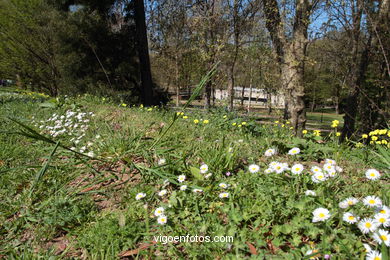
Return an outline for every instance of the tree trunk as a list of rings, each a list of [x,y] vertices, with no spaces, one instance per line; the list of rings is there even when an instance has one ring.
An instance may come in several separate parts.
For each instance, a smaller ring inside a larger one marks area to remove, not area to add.
[[[145,15],[144,4],[143,0],[134,0],[135,21],[136,27],[136,34],[138,53],[140,65],[141,83],[141,100],[145,106],[149,106],[158,103],[158,100],[153,100],[153,84],[151,72],[149,55],[148,48],[147,32],[145,19]]]
[[[286,39],[284,26],[279,9],[277,0],[263,0],[264,4],[264,12],[266,16],[266,26],[270,34],[274,50],[277,56],[277,60],[281,68],[281,80],[282,86],[285,91],[285,113],[284,118],[291,118],[291,126],[293,127],[295,135],[301,136],[306,122],[306,116],[304,100],[304,83],[303,79],[304,71],[304,63],[306,55],[307,33],[308,27],[310,20],[311,5],[309,1],[305,0],[297,0],[295,6],[295,13],[294,22],[292,30],[292,37],[290,41]]]
[[[244,105],[244,99],[245,89],[245,85],[242,86],[241,97],[241,107],[245,106]]]
[[[250,87],[249,92],[249,98],[247,111],[249,114],[251,106],[252,92],[252,86],[253,88],[252,83],[252,67],[251,65],[250,72],[250,78],[249,89]]]
[[[176,107],[179,107],[180,97],[179,98],[180,94],[179,77],[179,69],[178,60],[178,56],[176,53],[175,59],[176,57],[175,64],[175,75],[176,91]]]
[[[350,68],[349,79],[348,81],[350,85],[345,107],[344,124],[340,138],[341,143],[347,138],[351,137],[355,130],[355,122],[357,113],[358,99],[360,88],[358,83],[359,67],[359,61],[358,54],[359,48],[360,28],[361,20],[363,9],[363,2],[360,0],[358,0],[356,8],[357,9],[353,8],[352,13],[353,20],[352,39],[352,48],[351,52],[352,60]]]
[[[270,92],[267,92],[267,97],[268,111],[268,115],[270,115],[272,111],[272,96]]]
[[[204,95],[205,101],[204,107],[207,111],[208,110],[211,108],[211,91],[212,85],[211,87],[212,82],[210,81],[209,80],[206,84],[205,89],[205,97]]]

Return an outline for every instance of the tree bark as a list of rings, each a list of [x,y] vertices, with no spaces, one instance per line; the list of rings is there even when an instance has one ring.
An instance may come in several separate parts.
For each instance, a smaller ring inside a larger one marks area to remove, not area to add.
[[[153,84],[151,72],[150,62],[148,48],[147,32],[145,19],[145,15],[144,4],[143,0],[134,0],[135,22],[136,26],[136,30],[138,53],[140,65],[141,83],[141,100],[145,106],[150,106],[159,102],[153,99]]]
[[[266,27],[270,33],[273,44],[274,51],[277,56],[277,60],[280,66],[281,78],[282,86],[285,92],[285,118],[291,120],[291,126],[293,127],[295,135],[301,136],[306,122],[306,116],[304,100],[305,93],[304,90],[304,82],[303,78],[304,72],[304,63],[306,55],[307,33],[309,22],[309,18],[312,7],[308,0],[300,0],[296,1],[292,40],[287,41],[278,6],[277,0],[264,0],[264,10],[266,17]]]
[[[345,112],[344,119],[344,124],[340,138],[341,143],[347,138],[351,137],[355,130],[355,122],[357,113],[358,99],[360,92],[360,88],[358,80],[359,74],[359,59],[358,54],[359,50],[360,28],[361,21],[363,10],[363,4],[362,0],[357,0],[357,6],[352,8],[352,13],[353,25],[351,33],[352,43],[351,55],[352,59],[348,81],[350,85],[348,95],[346,99],[346,105],[344,111]]]

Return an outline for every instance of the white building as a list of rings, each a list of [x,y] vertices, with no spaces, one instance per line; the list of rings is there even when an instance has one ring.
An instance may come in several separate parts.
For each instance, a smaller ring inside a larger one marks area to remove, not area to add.
[[[285,100],[283,95],[279,93],[275,94],[268,94],[265,89],[252,88],[251,99],[251,104],[253,105],[268,106],[268,100],[270,97],[271,105],[272,107],[283,108]],[[234,87],[235,94],[235,98],[234,102],[240,104],[243,93],[244,100],[244,104],[247,104],[249,101],[250,92],[250,88],[243,89],[242,87]],[[219,89],[215,89],[215,98],[218,100],[226,100],[228,96],[228,93],[226,89],[223,90]],[[244,93],[241,92],[244,91]]]

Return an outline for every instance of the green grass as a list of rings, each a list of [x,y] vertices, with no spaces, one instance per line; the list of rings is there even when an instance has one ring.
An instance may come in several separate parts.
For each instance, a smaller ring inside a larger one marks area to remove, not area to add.
[[[122,251],[136,258],[150,258],[173,259],[177,258],[212,259],[217,258],[302,259],[308,250],[317,250],[321,255],[332,254],[335,259],[356,259],[365,255],[362,243],[369,243],[380,252],[381,248],[369,235],[363,235],[356,227],[341,220],[344,210],[338,207],[339,202],[348,197],[362,198],[369,195],[379,196],[385,205],[390,205],[388,163],[388,148],[377,149],[373,147],[354,148],[346,144],[339,145],[332,134],[316,137],[311,132],[302,139],[292,137],[288,129],[280,124],[262,124],[252,115],[245,117],[216,110],[209,113],[196,109],[185,111],[186,119],[179,116],[170,129],[163,135],[176,113],[168,109],[129,107],[121,107],[107,99],[89,96],[61,100],[53,106],[41,107],[41,100],[24,96],[1,102],[0,135],[0,255],[12,258],[61,258],[117,259]],[[36,140],[16,133],[27,130],[8,118],[13,118],[40,132],[40,125],[54,125],[47,120],[55,113],[60,116],[78,109],[82,112],[93,112],[95,116],[85,115],[89,126],[79,144],[70,141],[74,136],[67,135],[70,131],[56,137],[41,133],[54,143]],[[173,243],[148,245],[156,235],[184,235],[234,236],[234,243]],[[333,158],[344,171],[322,183],[312,183],[309,171],[313,165],[322,165],[325,158]],[[287,162],[290,166],[298,162],[303,164],[306,170],[299,177],[287,171],[282,174],[263,174],[271,161]],[[332,215],[328,221],[312,223],[312,211],[319,207],[328,208]],[[367,168],[378,168],[383,176],[377,181],[369,181],[363,176]],[[159,206],[165,207],[168,223],[160,226],[153,212]],[[360,204],[351,209],[361,217],[373,215],[374,211]],[[229,198],[221,199],[218,195],[223,191],[217,185],[222,182],[228,184]],[[322,125],[329,127],[332,120],[341,118],[332,114],[324,114]],[[85,153],[93,151],[92,158],[64,149],[76,147],[78,152],[86,145]],[[177,176],[186,174],[187,191],[181,191]],[[268,147],[278,148],[278,155],[269,158],[263,155]],[[208,178],[198,170],[202,163],[207,164],[212,175]],[[255,174],[248,172],[248,166],[253,163],[259,164],[261,171]],[[287,155],[288,150],[298,146],[302,152],[296,156]],[[317,122],[321,114],[313,113],[308,115],[309,122]],[[304,196],[307,189],[316,191],[317,197]],[[156,193],[165,188],[169,194],[160,198]],[[135,200],[136,193],[146,193],[146,198]],[[202,188],[203,194],[192,193],[193,188]],[[157,164],[160,158],[167,159],[164,165]],[[381,162],[373,151],[383,154]],[[197,124],[193,123],[194,118],[201,121]],[[209,124],[202,124],[205,119],[209,120]]]

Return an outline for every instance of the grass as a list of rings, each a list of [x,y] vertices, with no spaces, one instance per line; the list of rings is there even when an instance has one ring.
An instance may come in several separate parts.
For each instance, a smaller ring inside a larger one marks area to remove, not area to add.
[[[4,98],[1,104],[0,131],[0,256],[12,258],[51,258],[115,259],[124,256],[131,258],[206,258],[303,259],[309,250],[321,255],[330,254],[337,259],[356,259],[365,255],[363,243],[369,243],[373,249],[387,253],[370,235],[365,235],[355,226],[342,221],[343,213],[348,210],[339,208],[339,202],[351,196],[361,199],[369,195],[379,196],[385,205],[390,205],[388,185],[389,173],[386,167],[388,149],[385,145],[380,149],[370,146],[355,148],[345,144],[339,146],[332,133],[316,137],[310,130],[304,139],[293,138],[288,129],[280,124],[262,124],[250,116],[230,114],[218,110],[207,113],[198,109],[185,110],[183,115],[174,116],[175,112],[161,108],[121,107],[107,99],[90,96],[64,99],[52,106],[41,107],[41,98],[28,97],[22,96]],[[13,118],[39,132],[54,125],[68,111],[73,111],[72,124],[81,121],[82,127],[68,127],[66,133],[53,137],[47,129],[42,134],[53,142],[38,140],[16,133],[28,130],[8,118]],[[157,235],[186,235],[233,236],[234,243],[155,243],[152,238]],[[333,158],[344,171],[319,184],[312,181],[309,171],[312,166],[322,167],[326,158]],[[306,168],[302,175],[293,175],[288,169],[282,174],[263,174],[272,161],[286,162],[290,166],[299,162]],[[313,210],[320,207],[329,209],[331,218],[323,222],[312,223]],[[361,217],[373,216],[374,209],[363,206],[361,202],[351,210]],[[383,176],[377,181],[366,180],[364,173],[367,168],[377,168]],[[168,222],[164,225],[159,225],[153,211],[158,207],[164,207]],[[220,183],[228,184],[229,198],[219,199]],[[186,175],[187,190],[181,192],[177,176]],[[324,113],[322,125],[328,127],[331,121],[340,118]],[[263,155],[268,147],[275,147],[279,154],[270,158]],[[248,166],[255,163],[260,166],[260,173],[249,173]],[[200,174],[199,166],[206,163],[212,175]],[[295,156],[286,154],[292,147],[300,147],[301,153]],[[316,122],[322,114],[314,113],[308,115],[309,121]],[[305,190],[314,190],[318,196],[305,196]],[[147,196],[140,200],[134,199],[140,191]],[[157,192],[167,189],[167,195],[160,197]],[[191,191],[196,188],[204,190],[200,195]],[[88,113],[79,120],[75,116],[84,112]],[[372,151],[383,155],[383,162]],[[163,158],[167,161],[163,164],[157,163]],[[176,122],[166,131],[175,117]],[[59,117],[51,122],[54,113]],[[77,137],[84,135],[76,145]]]

